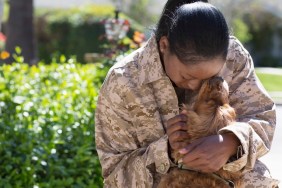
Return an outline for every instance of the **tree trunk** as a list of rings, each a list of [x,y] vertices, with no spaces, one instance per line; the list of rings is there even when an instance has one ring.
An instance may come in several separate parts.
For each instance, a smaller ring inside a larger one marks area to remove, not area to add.
[[[11,54],[15,53],[15,47],[18,46],[22,49],[22,54],[21,54],[24,58],[25,62],[31,65],[36,63],[35,42],[34,32],[33,19],[33,0],[9,0],[10,8],[8,21],[7,26],[7,33],[6,50]],[[7,61],[14,61],[11,59]]]
[[[1,26],[2,26],[3,12],[4,8],[4,4],[3,0],[0,0],[0,28],[0,32],[2,32],[2,27]]]

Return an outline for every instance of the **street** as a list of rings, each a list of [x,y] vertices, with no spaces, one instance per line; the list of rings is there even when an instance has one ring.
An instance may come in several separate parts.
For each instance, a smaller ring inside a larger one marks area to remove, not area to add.
[[[281,180],[280,181],[280,188],[282,185],[282,174],[280,171],[282,168],[282,162],[281,164],[282,158],[282,146],[278,146],[281,145],[282,145],[282,105],[278,105],[277,108],[277,122],[276,129],[272,146],[271,151],[266,155],[261,158],[261,162],[262,160],[268,167],[269,168],[273,178]]]

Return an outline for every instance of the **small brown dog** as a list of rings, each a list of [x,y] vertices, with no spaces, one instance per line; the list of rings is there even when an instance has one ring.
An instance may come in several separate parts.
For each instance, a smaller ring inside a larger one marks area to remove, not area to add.
[[[218,130],[234,122],[236,117],[235,111],[229,104],[228,96],[229,94],[229,88],[227,83],[222,77],[214,77],[204,81],[199,91],[199,93],[191,109],[184,105],[183,110],[185,110],[188,118],[187,125],[188,125],[189,143],[199,138],[217,134]],[[221,188],[236,187],[240,185],[240,174],[231,173],[222,169],[214,173],[204,173],[191,170],[185,170],[177,168],[172,168],[167,175],[162,178],[158,188]],[[177,152],[173,152],[172,156],[175,162],[179,161],[183,157]]]

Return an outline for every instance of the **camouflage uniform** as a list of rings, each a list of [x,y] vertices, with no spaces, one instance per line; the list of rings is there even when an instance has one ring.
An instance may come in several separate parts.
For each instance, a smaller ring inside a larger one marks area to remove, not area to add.
[[[104,179],[104,187],[132,188],[136,187],[145,188],[155,187],[162,175],[166,173],[173,164],[168,157],[168,138],[164,130],[165,122],[179,113],[178,100],[173,86],[162,67],[154,36],[152,36],[144,46],[114,65],[109,71],[100,91],[95,118],[96,125],[95,132],[97,150],[102,167],[102,171]],[[224,169],[231,171],[236,171],[240,170],[246,173],[244,177],[245,187],[275,187],[279,182],[270,177],[267,167],[257,159],[269,151],[273,137],[276,121],[274,104],[255,75],[251,57],[236,38],[231,37],[227,60],[219,75],[226,79],[230,87],[230,100],[238,115],[238,123],[222,129],[219,133],[231,131],[240,139],[244,153],[240,158],[224,165]]]

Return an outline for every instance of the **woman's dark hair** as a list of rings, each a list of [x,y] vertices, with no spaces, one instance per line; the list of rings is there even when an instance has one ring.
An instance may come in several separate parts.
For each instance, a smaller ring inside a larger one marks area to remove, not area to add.
[[[229,42],[229,33],[227,24],[224,17],[220,11],[206,1],[187,1],[168,0],[165,6],[155,32],[158,43],[162,36],[167,36],[169,43],[170,51],[174,54],[184,63],[188,61],[203,57],[206,58],[212,58],[221,55],[225,58],[227,54]]]
[[[157,41],[159,41],[162,36],[167,36],[168,30],[169,30],[172,23],[172,19],[176,10],[181,6],[185,4],[188,4],[200,1],[201,0],[168,0],[163,9],[159,22],[158,21],[156,32],[155,31]],[[207,0],[205,1],[204,0],[200,2],[208,2]]]

